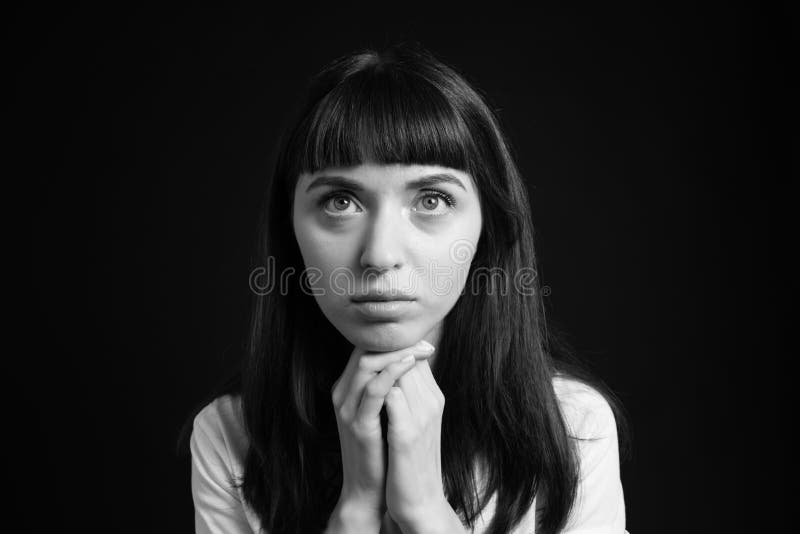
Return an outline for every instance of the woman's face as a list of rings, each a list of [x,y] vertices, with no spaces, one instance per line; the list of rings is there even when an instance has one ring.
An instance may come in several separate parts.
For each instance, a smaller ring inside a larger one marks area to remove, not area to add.
[[[370,351],[390,351],[408,347],[422,339],[438,345],[441,322],[457,301],[464,287],[482,227],[481,209],[476,189],[469,174],[451,168],[426,165],[382,165],[370,163],[346,168],[330,168],[311,174],[301,174],[296,184],[292,215],[294,232],[304,261],[308,278],[307,290],[313,293],[324,315],[352,344]]]

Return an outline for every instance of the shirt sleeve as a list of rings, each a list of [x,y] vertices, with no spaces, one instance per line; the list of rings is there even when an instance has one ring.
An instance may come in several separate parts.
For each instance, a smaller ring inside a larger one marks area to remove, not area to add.
[[[578,411],[573,424],[575,436],[581,438],[578,442],[580,465],[580,479],[577,499],[563,534],[625,534],[625,508],[623,491],[620,475],[617,428],[613,413],[607,401],[596,391],[590,390],[580,395],[582,408]]]
[[[215,432],[212,424],[198,417],[194,422],[190,443],[191,457],[191,487],[195,513],[195,530],[197,534],[254,534],[248,522],[238,491],[232,484],[233,479],[232,470],[226,460],[229,456],[223,439]]]

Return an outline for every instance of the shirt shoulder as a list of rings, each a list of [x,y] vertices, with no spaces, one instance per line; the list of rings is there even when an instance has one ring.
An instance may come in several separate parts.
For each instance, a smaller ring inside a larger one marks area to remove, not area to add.
[[[241,397],[237,395],[224,395],[217,398],[208,404],[194,417],[193,432],[201,435],[205,438],[204,443],[213,447],[214,451],[226,465],[232,473],[238,475],[242,474],[248,446],[248,440],[244,425],[241,402]]]
[[[195,531],[199,534],[250,534],[262,531],[257,516],[244,501],[240,485],[243,479],[244,467],[248,446],[248,441],[243,421],[240,396],[225,395],[216,399],[204,407],[194,418],[190,445],[192,457],[191,479],[192,493],[195,509]]]
[[[602,532],[620,534],[625,533],[625,513],[624,492],[621,484],[616,420],[611,407],[605,397],[592,387],[578,380],[559,375],[552,380],[569,435],[574,441],[578,454],[580,477],[575,504],[564,532],[570,534]]]
[[[571,437],[578,439],[616,438],[617,431],[615,418],[611,407],[605,397],[594,388],[579,380],[561,375],[553,377],[553,385],[563,415]]]

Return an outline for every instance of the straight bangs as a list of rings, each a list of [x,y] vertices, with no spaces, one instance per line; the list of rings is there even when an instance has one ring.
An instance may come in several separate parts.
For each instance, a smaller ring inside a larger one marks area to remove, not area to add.
[[[354,74],[341,80],[313,105],[300,126],[291,148],[296,152],[287,159],[296,163],[290,174],[294,179],[302,173],[312,173],[327,168],[348,167],[366,163],[389,164],[421,164],[445,166],[463,171],[475,176],[475,142],[456,105],[468,105],[457,97],[458,92],[453,88],[453,95],[445,96],[441,90],[419,75],[401,69],[385,70],[375,66]]]

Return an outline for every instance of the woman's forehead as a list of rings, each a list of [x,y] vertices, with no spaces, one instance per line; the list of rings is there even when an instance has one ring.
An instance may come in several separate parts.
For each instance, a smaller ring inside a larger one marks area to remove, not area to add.
[[[437,184],[448,184],[468,192],[474,189],[471,176],[465,172],[457,169],[438,165],[408,164],[388,164],[366,163],[347,167],[330,167],[311,173],[302,173],[298,180],[298,187],[305,192],[321,185],[345,185],[358,186],[362,188],[381,189],[397,189],[401,190]]]

